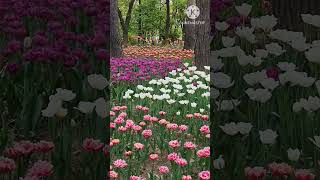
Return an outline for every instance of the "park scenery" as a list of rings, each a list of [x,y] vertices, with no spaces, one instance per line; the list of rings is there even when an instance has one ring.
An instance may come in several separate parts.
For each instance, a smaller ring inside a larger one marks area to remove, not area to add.
[[[119,0],[110,5],[116,9],[115,23],[111,30],[111,36],[116,38],[111,46],[110,75],[111,80],[110,119],[110,163],[109,178],[113,179],[148,180],[168,180],[193,179],[210,180],[210,123],[209,119],[210,111],[210,67],[207,61],[196,61],[196,59],[208,60],[210,43],[198,42],[196,32],[206,32],[209,36],[209,0],[204,5],[207,9],[199,19],[207,20],[206,27],[194,25],[185,25],[189,19],[185,11],[192,1],[183,0],[168,0],[164,1],[154,0]],[[199,54],[196,49],[207,50],[206,53]],[[208,56],[203,58],[203,54]]]
[[[0,117],[1,121],[0,130],[0,180],[100,180],[107,176],[108,139],[107,102],[109,96],[108,87],[108,74],[109,44],[108,40],[109,26],[106,21],[109,16],[109,4],[107,0],[77,0],[27,0],[0,0]]]
[[[211,78],[212,86],[211,93],[213,117],[212,121],[213,125],[211,140],[214,148],[214,159],[212,163],[214,168],[213,179],[248,180],[278,180],[282,179],[303,180],[310,180],[319,179],[320,155],[320,48],[320,17],[318,1],[299,1],[299,5],[294,4],[298,1],[236,1],[214,0],[211,5],[212,32],[214,35],[210,62],[212,71]]]
[[[316,0],[97,0],[0,0],[0,180],[100,180],[104,179],[127,180],[320,180],[320,1]]]

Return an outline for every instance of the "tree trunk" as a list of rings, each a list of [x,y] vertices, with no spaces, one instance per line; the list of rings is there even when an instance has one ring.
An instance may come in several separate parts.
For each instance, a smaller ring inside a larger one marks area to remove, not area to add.
[[[195,44],[195,25],[193,24],[184,24],[183,27],[184,39],[183,37],[184,41],[184,49],[192,49],[193,51]],[[188,6],[195,4],[195,0],[188,0]]]
[[[143,32],[142,34],[142,21],[141,17],[142,19],[141,14],[141,9],[139,8],[139,15],[138,24],[138,28],[139,36],[142,36]],[[141,5],[141,0],[139,0],[139,7]]]
[[[123,30],[122,39],[123,37],[123,43],[124,47],[127,47],[128,43],[128,34],[129,30],[128,27],[124,27]]]
[[[123,45],[126,47],[128,44],[128,35],[129,29],[131,18],[133,8],[135,0],[130,0],[128,9],[127,14],[125,19],[123,19],[122,13],[120,9],[118,8],[117,7],[118,11],[118,15],[120,19],[120,23],[122,28],[123,36]]]
[[[210,0],[196,0],[196,3],[200,10],[200,14],[196,21],[204,21],[204,24],[196,24],[195,31],[195,63],[198,68],[198,69],[203,70],[205,66],[209,66],[209,61],[210,45],[212,38],[210,34],[211,27],[210,26]]]
[[[288,0],[271,0],[272,7],[273,13],[278,19],[278,27],[276,28],[283,28],[294,31],[303,31],[305,30],[305,26],[306,24],[302,21],[301,14],[308,14],[319,15],[320,13],[320,1],[318,0],[294,0],[296,1]],[[309,36],[309,38],[314,38],[314,37],[318,30],[315,28],[309,28],[308,31],[307,36]]]
[[[170,0],[166,0],[166,22],[165,37],[165,43],[167,43],[169,39],[170,27]]]
[[[111,9],[110,17],[111,15],[110,27],[111,25],[110,34],[111,38],[110,39],[110,51],[111,57],[121,57],[122,55],[121,38],[119,32],[120,28],[118,12],[117,10],[118,4],[118,0],[112,0],[111,2],[110,11]]]

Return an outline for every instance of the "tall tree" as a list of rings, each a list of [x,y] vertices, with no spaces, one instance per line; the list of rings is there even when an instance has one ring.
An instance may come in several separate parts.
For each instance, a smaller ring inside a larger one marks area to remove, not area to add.
[[[142,16],[141,18],[142,14],[141,16],[142,11],[141,13],[141,8],[139,8],[139,14],[138,25],[138,32],[139,36],[142,36],[143,32],[142,31]],[[141,6],[141,0],[139,0],[139,7]]]
[[[184,45],[184,49],[192,49],[193,51],[195,44],[195,25],[193,24],[184,24],[183,27],[183,33]],[[195,4],[195,0],[188,0],[188,6],[193,5]]]
[[[121,39],[119,31],[120,29],[119,18],[117,9],[118,5],[118,0],[112,0],[110,6],[111,13],[110,14],[111,21],[110,22],[111,29],[110,30],[110,51],[111,57],[121,57],[122,55]]]
[[[170,0],[166,0],[166,21],[165,36],[165,43],[167,43],[169,39],[170,31]]]
[[[210,0],[196,0],[196,4],[199,8],[200,10],[200,14],[198,18],[196,20],[202,21],[205,23],[196,24],[195,33],[195,63],[198,68],[199,69],[204,70],[203,66],[208,66],[209,64],[210,43],[212,38],[210,34],[211,27],[210,26]]]
[[[120,19],[120,23],[122,28],[123,35],[122,39],[123,37],[123,45],[126,46],[127,46],[128,42],[128,35],[129,29],[131,18],[133,8],[135,1],[136,0],[130,0],[127,13],[125,19],[124,19],[121,11],[119,7],[117,8],[118,10],[118,15]],[[112,1],[114,0],[110,0]]]

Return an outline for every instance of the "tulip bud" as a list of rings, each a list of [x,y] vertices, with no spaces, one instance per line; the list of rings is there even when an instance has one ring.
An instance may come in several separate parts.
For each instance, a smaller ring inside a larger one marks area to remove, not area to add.
[[[221,155],[220,154],[219,158],[214,160],[213,164],[214,168],[219,170],[224,168],[225,166],[225,162]]]
[[[301,151],[300,153],[299,149],[293,149],[289,148],[287,151],[288,157],[289,160],[294,161],[298,161],[300,157]]]

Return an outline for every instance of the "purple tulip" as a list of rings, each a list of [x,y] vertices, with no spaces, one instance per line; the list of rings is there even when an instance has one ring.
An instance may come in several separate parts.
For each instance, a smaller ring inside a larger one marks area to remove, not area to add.
[[[268,68],[266,71],[266,74],[268,78],[271,78],[275,80],[278,80],[279,76],[279,72],[280,73],[278,69],[275,67],[270,67],[272,68]]]
[[[241,24],[241,18],[237,16],[233,16],[233,17],[228,18],[226,22],[230,25],[231,28],[235,28]]]
[[[107,50],[103,49],[100,49],[96,51],[96,56],[98,60],[105,61],[109,58],[109,52],[108,54]]]
[[[11,63],[7,65],[6,70],[7,72],[13,75],[17,73],[19,70],[19,65],[15,63]]]
[[[181,61],[173,60],[166,60],[144,59],[122,58],[112,58],[111,61],[111,77],[112,81],[116,82],[121,81],[125,81],[130,83],[139,81],[144,80],[149,80],[152,78],[162,78],[168,75],[168,72],[172,71],[172,70],[182,66],[182,62]]]

